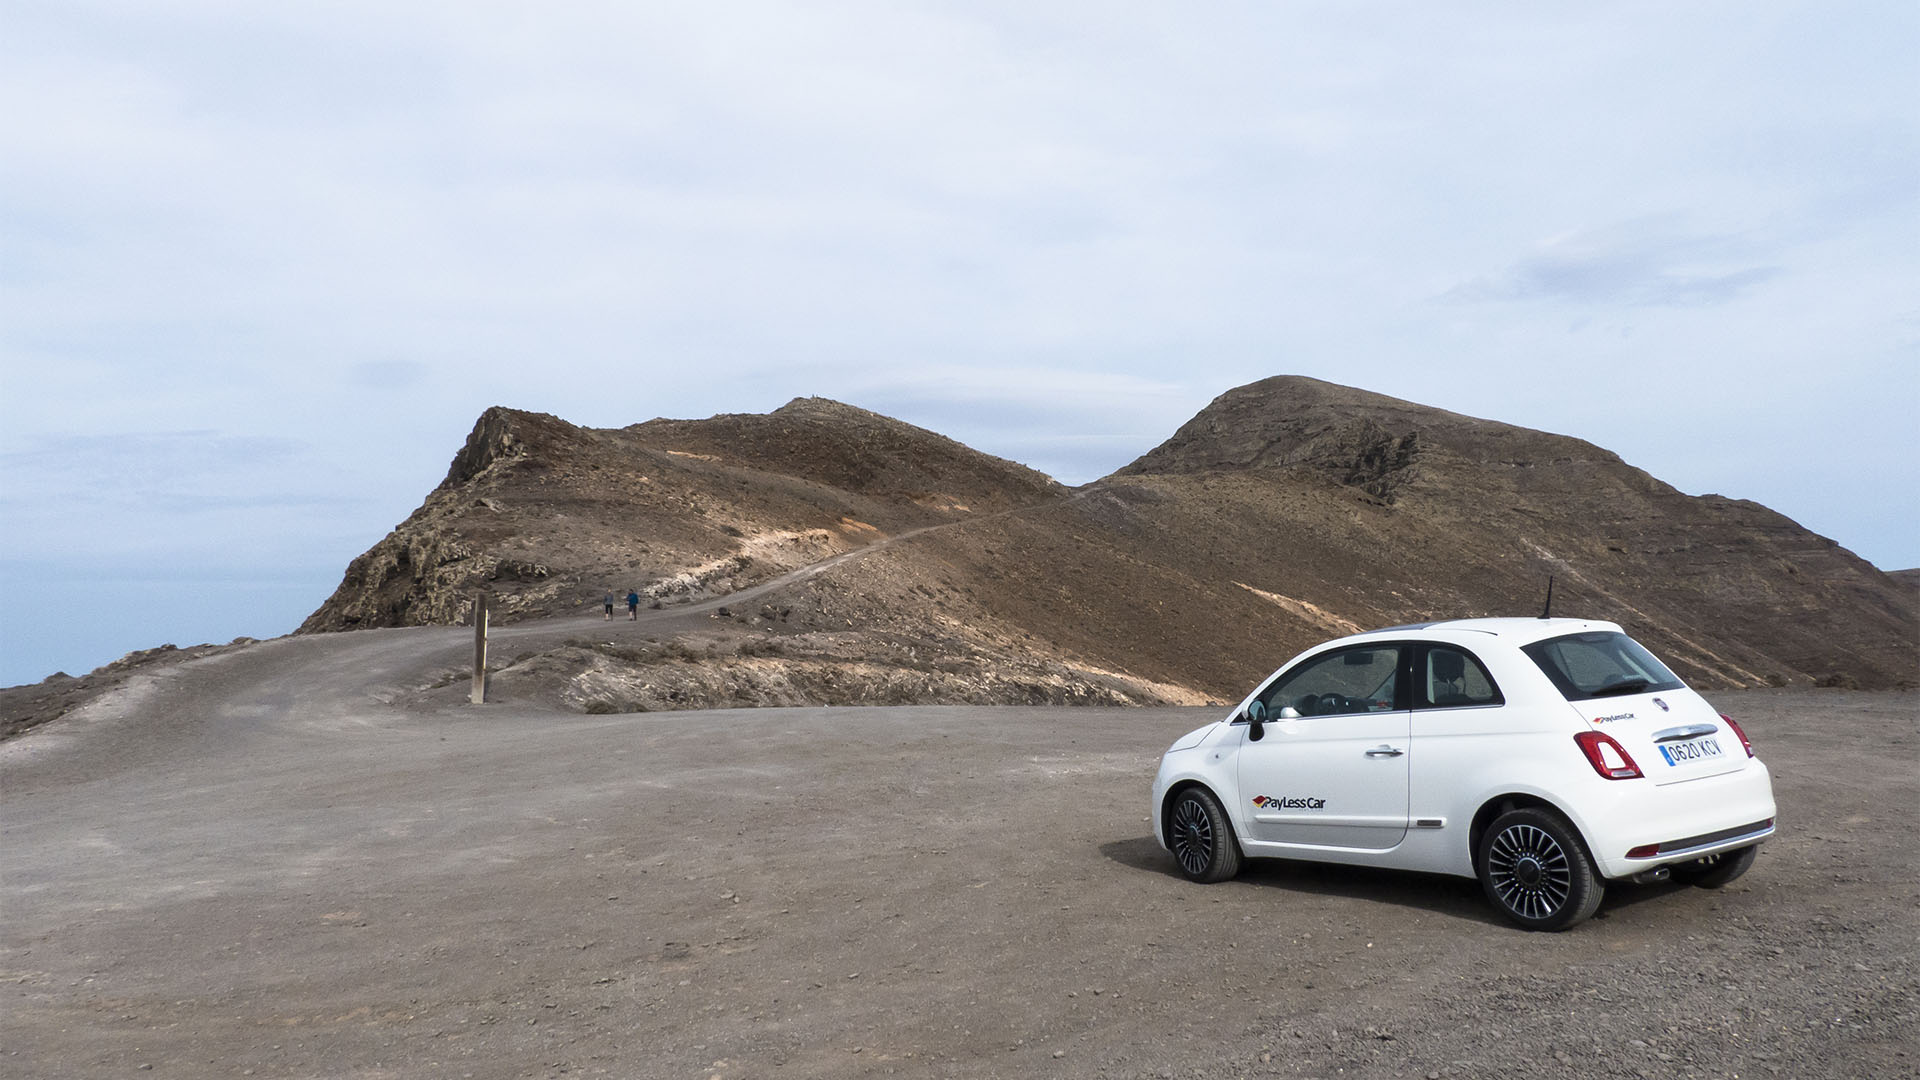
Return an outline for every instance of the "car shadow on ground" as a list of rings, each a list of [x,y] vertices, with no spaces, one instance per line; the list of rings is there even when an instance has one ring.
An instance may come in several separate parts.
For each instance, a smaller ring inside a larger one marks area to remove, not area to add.
[[[1679,894],[1697,894],[1704,899],[1706,892],[1686,883],[1671,881],[1640,884],[1622,880],[1607,882],[1605,896],[1595,918],[1605,918],[1611,914],[1624,911],[1641,904],[1657,901]]]
[[[1513,925],[1489,904],[1478,881],[1447,875],[1294,860],[1264,858],[1247,860],[1235,881],[1290,892],[1339,897],[1420,909],[1469,921],[1504,927]],[[1102,843],[1100,850],[1108,859],[1133,869],[1185,882],[1171,856],[1150,836]],[[1611,881],[1595,918],[1604,919],[1616,912],[1692,890],[1693,886],[1669,881],[1645,884]]]
[[[1489,907],[1476,881],[1443,875],[1283,859],[1249,859],[1236,879],[1238,883],[1299,893],[1340,897],[1412,908],[1490,925],[1505,925],[1505,921]],[[1173,859],[1151,836],[1104,843],[1099,850],[1108,858],[1127,867],[1185,882]]]

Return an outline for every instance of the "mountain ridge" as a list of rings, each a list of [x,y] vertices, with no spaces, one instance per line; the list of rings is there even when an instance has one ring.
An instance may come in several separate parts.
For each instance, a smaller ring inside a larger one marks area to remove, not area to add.
[[[928,430],[830,399],[798,398],[769,413],[649,421],[617,429],[582,429],[550,416],[497,407],[484,412],[441,483],[414,514],[350,566],[339,588],[299,632],[460,621],[478,590],[504,620],[596,611],[602,592],[635,589],[650,608],[726,596],[853,551],[867,555],[806,574],[751,611],[725,610],[692,638],[701,662],[644,652],[621,658],[587,646],[502,669],[502,686],[605,711],[710,704],[890,701],[1197,701],[1233,698],[1295,650],[1352,628],[1457,616],[1537,612],[1548,575],[1557,578],[1556,611],[1619,620],[1701,687],[1812,684],[1872,687],[1911,684],[1917,671],[1914,590],[1757,502],[1684,494],[1595,444],[1297,376],[1278,376],[1226,391],[1164,441],[1109,476],[1076,489]]]

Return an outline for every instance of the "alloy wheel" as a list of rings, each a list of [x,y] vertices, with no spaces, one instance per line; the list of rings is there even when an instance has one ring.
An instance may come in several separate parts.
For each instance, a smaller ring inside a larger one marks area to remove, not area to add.
[[[1172,834],[1174,852],[1182,867],[1189,875],[1197,877],[1204,874],[1213,858],[1216,840],[1212,823],[1205,807],[1197,798],[1186,797],[1180,800],[1174,811]]]
[[[1559,842],[1545,830],[1529,824],[1514,824],[1495,836],[1488,853],[1487,870],[1493,889],[1501,901],[1516,914],[1528,919],[1546,919],[1568,902],[1572,892],[1572,875],[1567,854]]]

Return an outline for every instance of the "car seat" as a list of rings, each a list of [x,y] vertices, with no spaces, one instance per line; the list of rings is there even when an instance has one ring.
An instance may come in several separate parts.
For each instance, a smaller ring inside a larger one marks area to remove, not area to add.
[[[1430,697],[1434,705],[1440,707],[1472,705],[1478,703],[1464,691],[1465,657],[1460,653],[1449,649],[1435,648],[1428,653],[1431,684]]]

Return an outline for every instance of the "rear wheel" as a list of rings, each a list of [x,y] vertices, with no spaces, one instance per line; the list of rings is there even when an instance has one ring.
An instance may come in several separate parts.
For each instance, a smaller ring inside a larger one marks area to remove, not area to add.
[[[1511,920],[1529,930],[1560,931],[1582,922],[1596,911],[1604,895],[1604,886],[1574,828],[1556,813],[1540,808],[1528,807],[1507,812],[1495,820],[1480,840],[1478,867],[1484,892],[1497,908]]]
[[[1742,876],[1753,864],[1757,851],[1757,844],[1728,852],[1724,852],[1687,863],[1677,865],[1672,868],[1672,878],[1677,881],[1708,889],[1717,889]]]
[[[1213,883],[1234,877],[1240,869],[1241,854],[1226,815],[1217,800],[1205,788],[1193,787],[1181,792],[1176,798],[1168,817],[1168,837],[1169,845],[1183,874],[1195,882]]]

